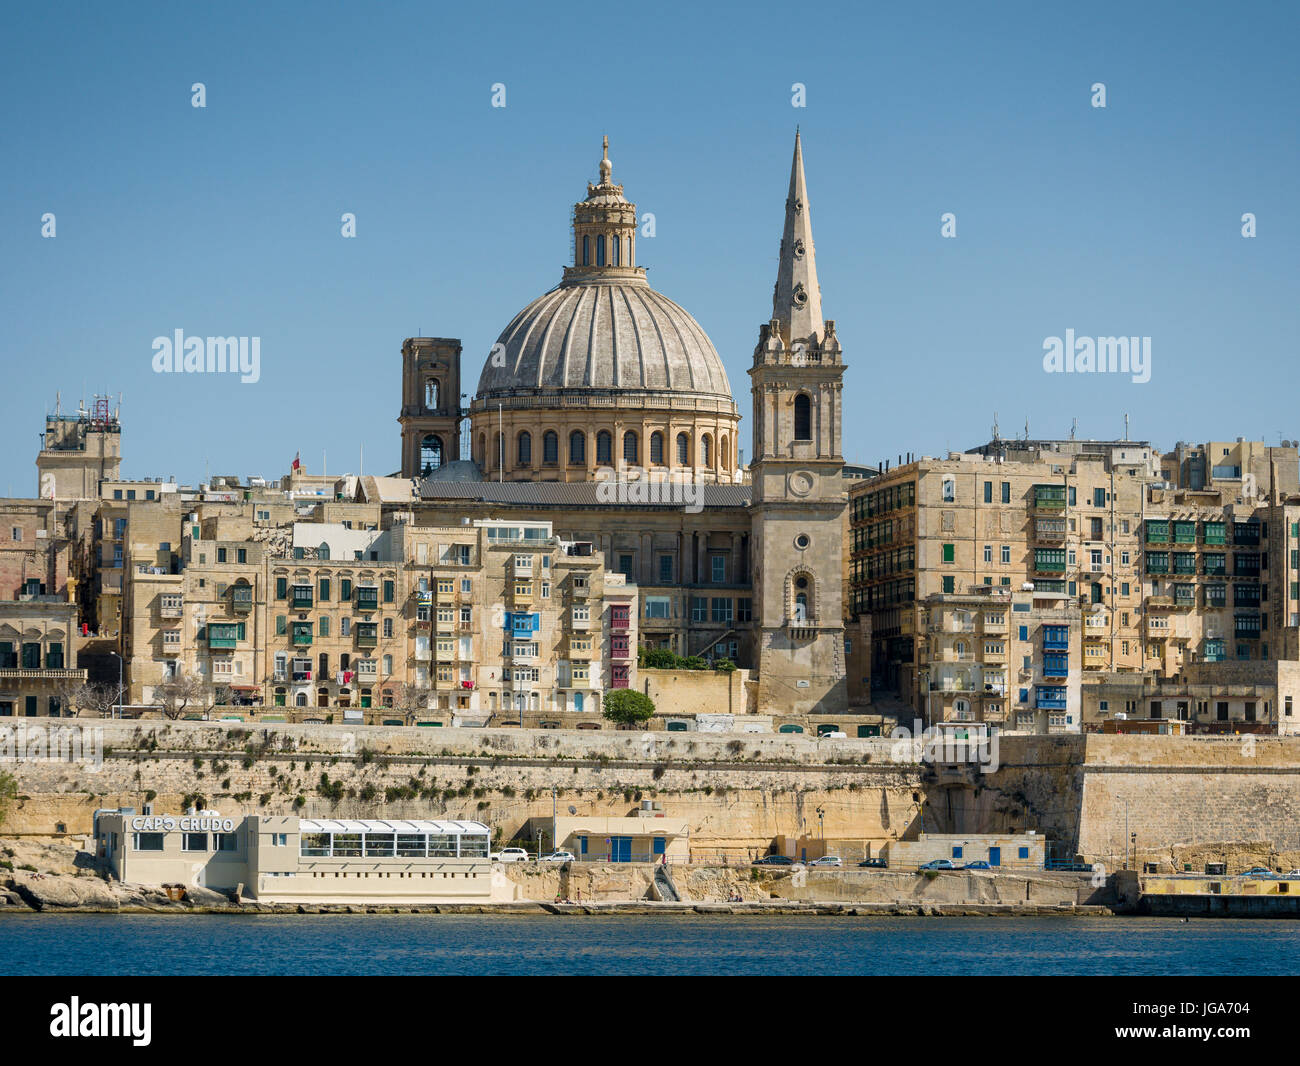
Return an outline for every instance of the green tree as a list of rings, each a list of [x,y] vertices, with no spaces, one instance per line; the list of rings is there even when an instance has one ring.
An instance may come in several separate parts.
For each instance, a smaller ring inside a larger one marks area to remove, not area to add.
[[[604,700],[603,717],[618,724],[631,726],[642,725],[655,714],[655,703],[646,695],[633,689],[618,689],[607,693]]]

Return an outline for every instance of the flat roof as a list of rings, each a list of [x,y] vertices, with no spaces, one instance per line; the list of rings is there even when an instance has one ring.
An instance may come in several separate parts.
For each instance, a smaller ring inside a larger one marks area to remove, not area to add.
[[[349,820],[299,819],[299,829],[301,833],[385,833],[454,835],[477,834],[490,834],[490,828],[480,822],[460,820]]]

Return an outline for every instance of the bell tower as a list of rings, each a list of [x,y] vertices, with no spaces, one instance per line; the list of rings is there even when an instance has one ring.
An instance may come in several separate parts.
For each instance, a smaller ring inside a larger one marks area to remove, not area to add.
[[[460,430],[461,426],[460,383],[461,344],[458,339],[440,338],[408,338],[402,345],[403,375],[403,399],[399,420],[402,435],[401,476],[407,478],[424,477],[444,464],[460,459]]]
[[[761,326],[750,372],[753,404],[752,519],[760,707],[806,713],[840,713],[847,707],[842,590],[842,547],[846,501],[841,448],[843,359],[833,320],[823,320],[801,143],[797,132],[770,320]]]

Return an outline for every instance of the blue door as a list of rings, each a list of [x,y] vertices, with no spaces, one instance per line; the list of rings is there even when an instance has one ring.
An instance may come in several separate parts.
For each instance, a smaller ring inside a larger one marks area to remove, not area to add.
[[[632,837],[610,837],[610,862],[631,862]]]
[[[575,712],[584,712],[584,693],[580,692],[576,692],[574,695],[574,708]]]
[[[653,838],[653,855],[656,861],[666,853],[666,838],[660,837]]]
[[[579,847],[579,855],[580,859],[585,859],[588,851],[588,836],[580,836],[577,838]]]
[[[990,866],[995,867],[1000,866],[1001,851],[1000,847],[990,847],[989,852],[989,859],[988,859]]]

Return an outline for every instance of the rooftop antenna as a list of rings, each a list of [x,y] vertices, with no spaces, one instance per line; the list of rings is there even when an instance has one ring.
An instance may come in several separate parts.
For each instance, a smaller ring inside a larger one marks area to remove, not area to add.
[[[1029,439],[1029,422],[1028,417],[1026,417],[1025,424],[1025,437],[1026,443]]]
[[[1072,419],[1072,425],[1070,433],[1070,439],[1073,440],[1076,438],[1077,426],[1077,417]]]
[[[992,431],[992,436],[994,441],[1000,440],[1000,434],[998,418],[998,414],[995,410]]]
[[[1124,418],[1125,427],[1124,434],[1124,440],[1127,442],[1129,438],[1129,417],[1128,413],[1124,413]]]

